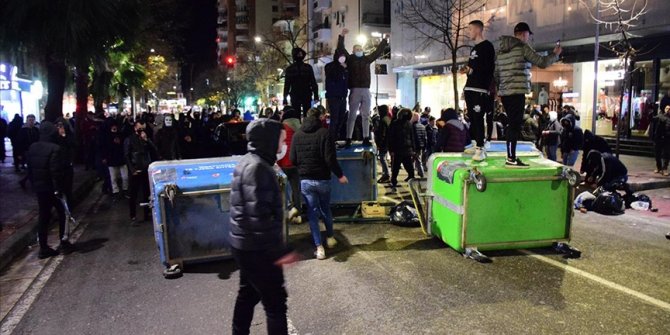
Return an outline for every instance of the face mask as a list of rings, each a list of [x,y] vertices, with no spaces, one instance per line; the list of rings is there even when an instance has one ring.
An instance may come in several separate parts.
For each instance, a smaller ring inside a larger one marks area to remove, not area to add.
[[[339,63],[341,63],[341,64],[345,63],[346,59],[346,57],[344,56],[340,56],[338,59]]]
[[[287,143],[286,145],[285,143],[281,145],[280,150],[277,154],[277,160],[281,160],[286,154],[288,150]]]
[[[171,127],[173,122],[171,118],[166,118],[164,122],[165,122],[165,126],[167,127]]]
[[[355,55],[358,57],[363,57],[364,53],[362,51],[358,51],[354,53],[356,54]]]

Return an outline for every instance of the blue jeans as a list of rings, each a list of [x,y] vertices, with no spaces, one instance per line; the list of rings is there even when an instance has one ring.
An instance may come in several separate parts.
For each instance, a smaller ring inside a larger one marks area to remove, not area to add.
[[[563,153],[563,164],[567,166],[574,166],[579,154],[579,152],[578,150],[574,150],[567,153]]]
[[[319,224],[319,217],[322,216],[326,229],[326,233],[328,237],[332,237],[334,235],[333,228],[333,221],[330,207],[331,189],[330,180],[301,180],[301,192],[307,206],[307,212],[310,228],[315,246],[322,246],[321,235]]]
[[[388,150],[384,149],[380,149],[378,152],[378,158],[380,162],[382,168],[382,172],[383,176],[389,176],[389,170],[387,160],[387,156]]]
[[[548,160],[557,161],[557,150],[558,146],[556,145],[546,145],[546,150]]]

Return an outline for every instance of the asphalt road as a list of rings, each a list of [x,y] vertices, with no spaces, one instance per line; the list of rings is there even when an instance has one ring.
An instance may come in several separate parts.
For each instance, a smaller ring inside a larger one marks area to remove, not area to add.
[[[419,229],[383,224],[336,224],[336,237],[342,242],[323,262],[312,258],[307,225],[291,226],[290,242],[307,258],[285,271],[289,296],[289,320],[293,334],[669,334],[670,324],[670,243],[663,235],[670,230],[669,220],[630,211],[623,216],[605,217],[592,213],[575,215],[572,244],[584,251],[581,260],[566,260],[548,250],[539,250],[490,253],[493,264],[479,264],[464,258],[437,240],[425,237]],[[232,260],[187,267],[184,277],[174,280],[163,279],[150,223],[134,228],[128,224],[125,203],[109,203],[103,196],[81,220],[89,224],[77,242],[83,251],[64,257],[15,329],[14,334],[229,334],[239,274]],[[252,334],[265,334],[264,314],[259,305],[252,328]]]

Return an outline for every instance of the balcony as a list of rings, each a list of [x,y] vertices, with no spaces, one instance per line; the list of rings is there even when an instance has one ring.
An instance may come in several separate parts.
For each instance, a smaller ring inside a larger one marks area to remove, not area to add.
[[[361,21],[362,24],[372,26],[383,26],[387,27],[390,26],[390,17],[384,15],[379,13],[363,13],[363,15]]]
[[[218,17],[217,20],[217,24],[221,25],[228,21],[228,14],[225,12],[220,12]]]
[[[332,4],[331,5],[331,0],[315,0],[313,1],[314,11],[316,13],[318,13],[331,8]]]
[[[331,28],[329,24],[320,24],[314,28],[314,38],[316,42],[330,42],[331,40],[332,35]]]
[[[248,42],[250,41],[249,36],[245,35],[236,35],[235,38],[237,42]]]
[[[239,30],[248,30],[249,28],[249,24],[247,23],[237,23],[235,26],[236,29]]]

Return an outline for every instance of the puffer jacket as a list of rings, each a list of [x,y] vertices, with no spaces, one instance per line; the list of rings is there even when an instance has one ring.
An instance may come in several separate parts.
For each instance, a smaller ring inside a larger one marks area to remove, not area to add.
[[[388,150],[392,153],[401,156],[413,155],[415,147],[413,129],[412,125],[410,121],[412,113],[405,110],[401,110],[398,116],[398,118],[391,123],[388,134]]]
[[[382,41],[372,53],[358,57],[354,54],[349,54],[346,50],[344,44],[344,36],[340,35],[338,38],[338,45],[337,47],[338,51],[344,53],[347,57],[346,64],[349,72],[348,81],[348,88],[370,88],[371,80],[371,72],[370,65],[382,55],[388,44],[387,40],[383,39]]]
[[[248,153],[244,155],[234,169],[230,197],[229,242],[232,247],[239,250],[257,251],[264,250],[283,250],[282,223],[283,218],[282,197],[274,167],[279,141],[279,136],[282,126],[278,121],[267,119],[260,119],[252,122],[247,126],[246,133]]]
[[[582,149],[583,145],[583,134],[582,130],[576,123],[574,115],[568,114],[561,121],[561,125],[563,126],[563,130],[560,137],[560,144],[561,152],[565,154],[569,153],[569,152]]]
[[[545,68],[558,61],[558,56],[552,53],[546,56],[539,56],[532,47],[513,36],[502,36],[498,43],[496,63],[494,75],[498,88],[498,96],[507,96],[517,94],[526,94],[530,92],[530,86],[531,66],[535,65],[541,68]]]
[[[450,109],[443,112],[440,122],[442,126],[438,131],[436,147],[436,152],[463,152],[468,138],[468,130],[464,123],[458,119],[458,115],[455,110]]]
[[[27,158],[28,172],[34,192],[62,192],[65,188],[63,184],[66,163],[64,161],[60,145],[57,144],[58,130],[51,122],[46,121],[41,124],[39,131],[39,140],[31,145],[28,150],[26,156]]]
[[[337,160],[334,142],[330,139],[328,129],[324,128],[320,120],[314,117],[306,117],[300,130],[294,134],[290,150],[290,159],[295,167],[297,167],[301,180],[331,180],[331,172],[339,178],[343,176],[342,170]]]
[[[427,138],[426,127],[419,122],[415,122],[412,126],[413,126],[413,131],[415,139],[414,141],[415,147],[415,151],[417,152],[421,152],[426,146]]]
[[[524,114],[522,127],[521,134],[523,140],[528,141],[535,142],[537,138],[538,125],[535,119],[528,114]]]

